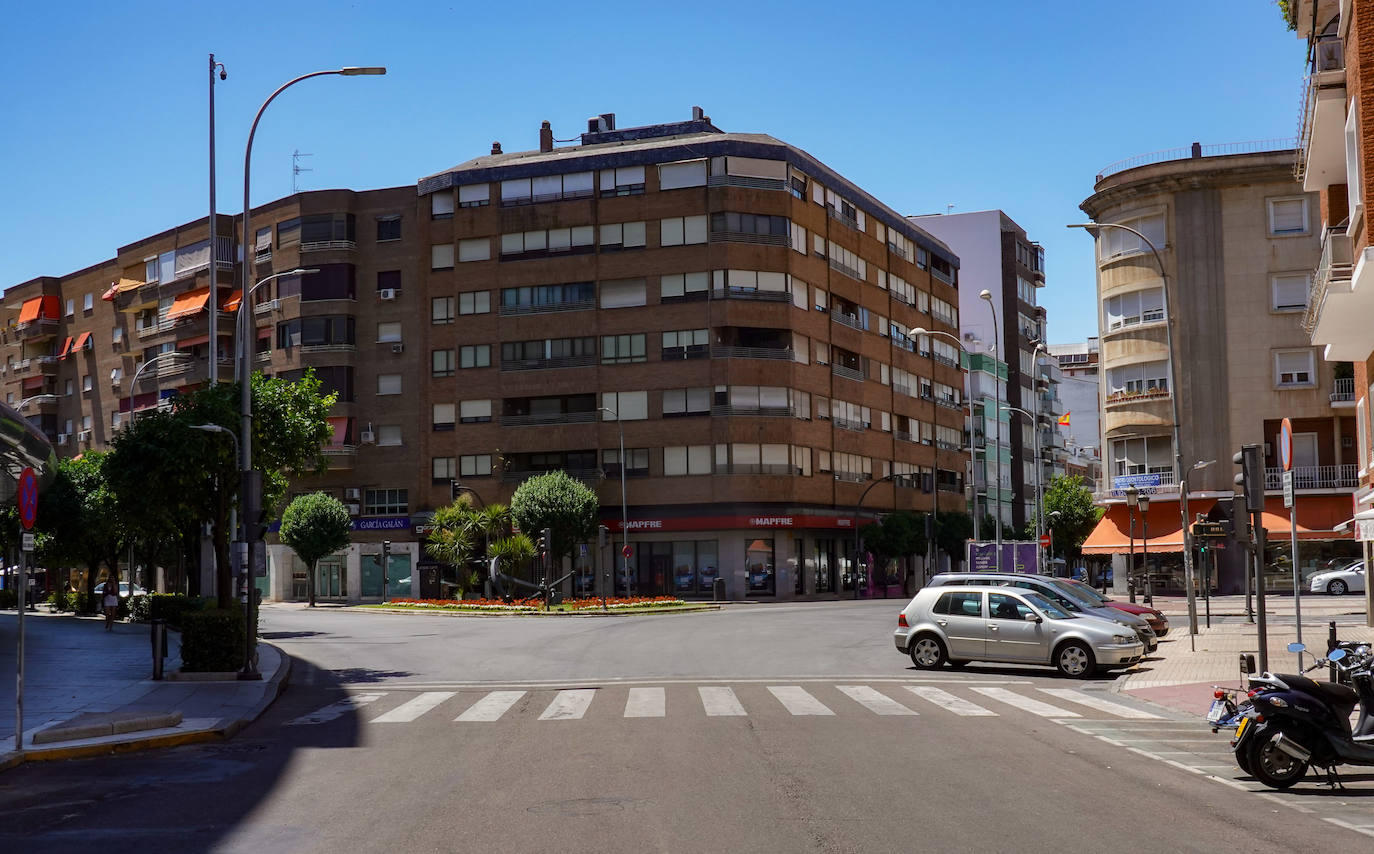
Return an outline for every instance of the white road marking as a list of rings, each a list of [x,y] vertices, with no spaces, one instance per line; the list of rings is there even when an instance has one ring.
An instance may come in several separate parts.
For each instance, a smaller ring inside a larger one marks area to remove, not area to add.
[[[795,716],[833,716],[834,712],[800,686],[769,686],[768,690],[782,703],[789,713]]]
[[[929,686],[913,686],[907,685],[907,690],[957,715],[964,716],[999,716],[995,712],[955,696],[941,689]]]
[[[1078,713],[1032,699],[1002,688],[986,688],[977,687],[970,689],[976,692],[1040,716],[1050,718],[1074,718],[1081,717]]]
[[[371,723],[403,723],[413,721],[455,695],[456,692],[425,692],[396,708],[374,719]]]
[[[539,717],[539,720],[573,720],[582,718],[590,704],[595,694],[595,689],[576,689],[559,691],[555,696],[553,700]]]
[[[628,718],[665,717],[665,689],[661,687],[639,687],[630,689],[624,711],[624,717]]]
[[[915,716],[916,712],[868,686],[861,686],[839,685],[837,689],[873,712],[880,715],[898,715]]]
[[[1080,704],[1124,718],[1137,719],[1160,719],[1159,715],[1120,704],[1075,689],[1061,688],[1039,688],[1041,692],[1060,699]]]
[[[488,722],[497,720],[510,708],[523,697],[526,692],[522,691],[492,691],[462,713],[454,720],[459,722],[475,721]]]
[[[377,693],[361,693],[351,695],[311,713],[289,721],[286,725],[312,725],[331,721],[385,696],[385,692]]]
[[[706,716],[745,716],[746,712],[738,700],[732,688],[724,687],[716,687],[702,686],[698,690]]]

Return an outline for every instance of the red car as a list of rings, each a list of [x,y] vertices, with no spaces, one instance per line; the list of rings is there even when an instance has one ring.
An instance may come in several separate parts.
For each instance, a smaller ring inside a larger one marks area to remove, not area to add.
[[[1085,583],[1072,579],[1058,579],[1067,582],[1083,595],[1104,606],[1115,608],[1124,612],[1139,616],[1146,620],[1157,637],[1163,638],[1169,631],[1168,619],[1159,611],[1150,607],[1111,599]]]

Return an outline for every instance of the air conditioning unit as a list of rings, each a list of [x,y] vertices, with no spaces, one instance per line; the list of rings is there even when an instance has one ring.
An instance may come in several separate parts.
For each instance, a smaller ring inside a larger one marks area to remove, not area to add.
[[[347,488],[344,490],[345,498],[350,501],[356,501],[360,500],[361,494],[361,490],[358,488]]]
[[[391,288],[384,288],[378,290],[379,299],[387,301],[395,300],[397,296],[397,289]]]
[[[360,505],[355,503],[348,503],[346,507],[350,516],[355,516],[359,515],[360,511]]]
[[[375,432],[371,430],[360,431],[360,442],[363,444],[371,444],[375,443]]]
[[[70,434],[64,433],[59,433],[57,439],[58,444],[63,445],[68,443],[70,439]]]
[[[404,343],[393,343],[391,346],[391,350],[393,354],[398,354],[403,353],[404,349]]]
[[[91,431],[82,431],[78,433],[78,441],[83,442],[89,442],[91,438]]]

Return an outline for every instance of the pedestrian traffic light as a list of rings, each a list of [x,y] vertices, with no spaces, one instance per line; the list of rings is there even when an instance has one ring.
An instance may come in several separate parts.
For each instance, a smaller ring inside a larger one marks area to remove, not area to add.
[[[461,487],[458,481],[454,480],[450,480],[451,497],[451,501],[457,501],[459,495],[461,491]]]
[[[1247,511],[1251,513],[1262,512],[1264,507],[1264,472],[1261,454],[1261,446],[1257,444],[1246,444],[1233,457],[1233,463],[1241,467],[1241,472],[1235,475],[1234,483],[1241,488],[1240,492],[1244,497]]]
[[[610,532],[608,526],[604,525],[598,525],[598,545],[601,549],[607,547],[610,543]]]

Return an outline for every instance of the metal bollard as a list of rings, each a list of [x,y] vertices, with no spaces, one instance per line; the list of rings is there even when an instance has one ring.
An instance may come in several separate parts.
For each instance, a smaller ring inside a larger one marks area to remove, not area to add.
[[[1336,623],[1334,620],[1329,622],[1328,627],[1327,650],[1328,654],[1337,648],[1339,642],[1337,636]],[[1340,682],[1340,676],[1336,664],[1333,663],[1329,665],[1329,682]]]
[[[165,621],[161,619],[152,619],[150,623],[150,634],[152,646],[153,672],[152,677],[153,681],[161,681],[163,677],[164,658],[167,654]]]

